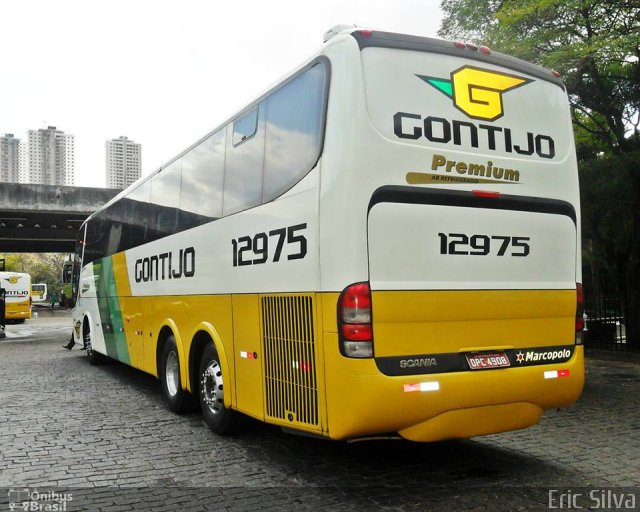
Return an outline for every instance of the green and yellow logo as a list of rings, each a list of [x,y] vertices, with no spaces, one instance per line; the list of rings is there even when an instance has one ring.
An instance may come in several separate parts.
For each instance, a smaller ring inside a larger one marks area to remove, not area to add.
[[[450,73],[450,80],[420,75],[415,75],[452,99],[455,107],[471,118],[492,121],[500,118],[504,115],[502,95],[507,92],[531,82],[532,80],[519,76],[468,66],[464,66]]]

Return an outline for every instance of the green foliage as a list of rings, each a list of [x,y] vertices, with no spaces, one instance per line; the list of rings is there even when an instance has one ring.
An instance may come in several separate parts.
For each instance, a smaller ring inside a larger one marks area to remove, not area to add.
[[[574,111],[574,134],[577,156],[579,162],[596,158],[610,152],[610,146],[600,138],[596,137],[593,132],[598,128],[591,117],[586,116],[580,112]]]
[[[622,153],[639,149],[637,134],[640,121],[640,5],[637,0],[502,0],[456,0],[440,3],[445,15],[439,35],[450,38],[467,38],[487,45],[494,49],[561,72],[574,110],[574,123],[613,152]]]
[[[462,40],[484,45],[487,41],[487,36],[498,23],[496,15],[503,3],[501,0],[444,0],[440,2],[443,18],[438,34],[444,38],[454,40]]]
[[[580,166],[581,194],[583,230],[583,238],[594,242],[589,251],[589,257],[608,268],[612,274],[617,274],[620,266],[624,267],[633,256],[640,234],[636,232],[640,220],[640,151],[618,156],[613,155],[583,162]]]
[[[50,292],[55,290],[59,291],[62,286],[61,280],[63,263],[65,258],[65,254],[50,253],[40,254],[41,253],[34,254],[22,253],[20,254],[9,254],[5,255],[7,271],[22,272],[26,272],[31,275],[32,283],[46,283]]]

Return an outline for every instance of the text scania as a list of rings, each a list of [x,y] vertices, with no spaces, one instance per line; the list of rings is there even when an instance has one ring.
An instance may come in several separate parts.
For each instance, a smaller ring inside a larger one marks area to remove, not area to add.
[[[405,368],[426,367],[437,366],[437,360],[434,358],[420,358],[416,359],[406,359],[400,360],[399,364],[400,368]]]
[[[184,249],[180,249],[177,254],[173,251],[139,259],[135,261],[135,282],[143,282],[193,277],[195,274],[195,250],[192,246]]]
[[[452,141],[454,145],[462,146],[464,142],[474,148],[482,147],[491,150],[503,150],[507,153],[515,153],[523,155],[531,155],[535,154],[542,158],[551,159],[555,156],[555,144],[553,138],[547,135],[527,132],[525,136],[519,135],[514,137],[511,129],[487,124],[477,124],[465,121],[449,120],[440,117],[428,116],[423,119],[420,115],[398,111],[393,117],[394,133],[399,138],[416,140],[424,136],[428,141],[446,144]]]

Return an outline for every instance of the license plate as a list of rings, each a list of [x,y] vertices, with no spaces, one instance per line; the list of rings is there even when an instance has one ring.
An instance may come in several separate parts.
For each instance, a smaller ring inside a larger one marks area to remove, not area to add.
[[[510,361],[504,352],[494,352],[492,353],[468,354],[467,353],[466,358],[470,369],[473,370],[489,369],[493,368],[510,367]]]

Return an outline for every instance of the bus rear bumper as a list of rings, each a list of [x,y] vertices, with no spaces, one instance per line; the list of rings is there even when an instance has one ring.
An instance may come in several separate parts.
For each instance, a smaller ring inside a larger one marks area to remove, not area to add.
[[[327,376],[327,412],[328,436],[333,439],[353,439],[384,433],[396,432],[404,438],[420,442],[479,436],[519,429],[536,424],[545,410],[569,406],[578,399],[584,384],[584,358],[583,347],[577,346],[571,359],[565,363],[480,371],[468,371],[436,374],[389,377],[381,374],[377,369],[373,360],[356,360],[340,357],[333,360],[339,368]]]
[[[5,317],[5,319],[10,321],[17,320],[23,320],[30,319],[32,315],[31,316],[31,311],[17,311],[11,312],[7,311]]]
[[[444,412],[429,420],[398,431],[399,435],[408,440],[420,442],[430,442],[453,438],[467,438],[525,428],[536,424],[543,413],[543,409],[534,404],[525,402],[512,403],[454,410]]]

